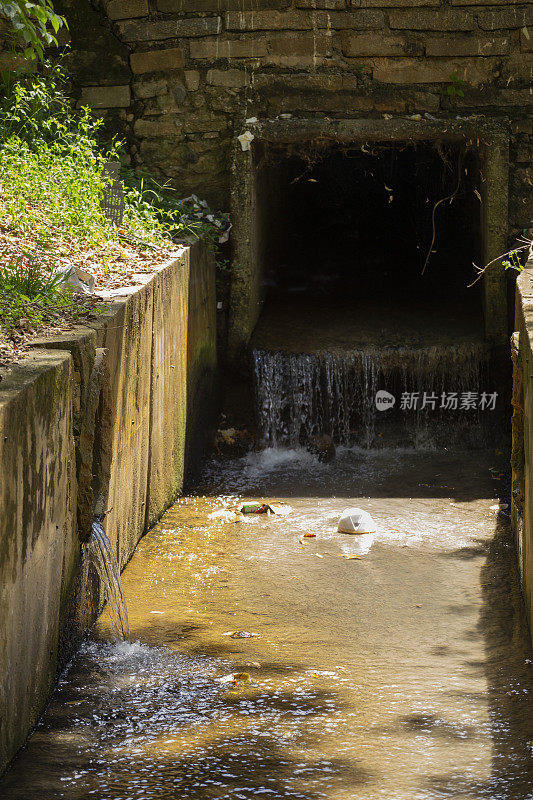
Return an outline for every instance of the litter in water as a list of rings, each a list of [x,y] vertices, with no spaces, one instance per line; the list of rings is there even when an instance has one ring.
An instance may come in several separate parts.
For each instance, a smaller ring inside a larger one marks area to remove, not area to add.
[[[258,501],[251,502],[247,502],[243,504],[240,510],[242,514],[272,514],[286,516],[291,512],[291,507],[284,504],[270,504]]]
[[[374,533],[376,529],[374,521],[369,513],[359,508],[348,508],[343,511],[338,524],[338,531],[343,533],[354,534]]]
[[[245,639],[250,638],[259,637],[259,634],[246,631],[242,630],[236,631],[229,631],[222,634],[224,636],[228,636],[233,639]]]

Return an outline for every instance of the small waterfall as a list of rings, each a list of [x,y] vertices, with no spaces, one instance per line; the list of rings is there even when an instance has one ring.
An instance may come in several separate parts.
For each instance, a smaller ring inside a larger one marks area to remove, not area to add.
[[[87,567],[91,564],[95,567],[103,587],[104,597],[107,602],[113,627],[119,637],[124,640],[129,640],[130,634],[126,603],[123,592],[119,568],[110,542],[99,519],[95,519],[92,525],[92,535],[85,545],[83,554],[84,562]]]
[[[300,447],[313,435],[328,433],[338,444],[349,445],[355,444],[368,448],[377,444],[416,446],[448,443],[451,435],[463,443],[466,430],[475,427],[474,440],[479,442],[481,418],[481,412],[475,409],[443,409],[443,395],[488,392],[488,370],[490,350],[487,344],[480,342],[422,348],[393,347],[380,349],[320,351],[302,354],[286,351],[253,350],[253,361],[256,414],[264,445]],[[375,400],[378,389],[388,391],[397,398],[394,407],[386,411],[378,411]],[[418,395],[418,407],[414,409],[401,408],[404,395]],[[429,402],[422,408],[424,394],[438,398],[433,406]]]

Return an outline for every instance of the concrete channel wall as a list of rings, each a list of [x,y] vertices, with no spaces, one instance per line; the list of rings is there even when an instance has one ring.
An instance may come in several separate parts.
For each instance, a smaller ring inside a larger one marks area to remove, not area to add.
[[[94,512],[106,513],[104,526],[123,568],[141,536],[176,498],[198,465],[207,442],[216,407],[216,343],[214,262],[202,243],[182,249],[178,256],[127,294],[111,299],[108,311],[90,327],[79,327],[59,336],[38,341],[29,356],[0,380],[0,775],[34,726],[49,696],[59,667],[66,661],[94,613],[80,589],[80,543],[89,537]]]
[[[513,498],[512,503],[512,520],[518,554],[521,583],[529,619],[530,629],[533,636],[533,246],[525,269],[517,280],[515,328],[511,344],[513,364],[512,469]]]

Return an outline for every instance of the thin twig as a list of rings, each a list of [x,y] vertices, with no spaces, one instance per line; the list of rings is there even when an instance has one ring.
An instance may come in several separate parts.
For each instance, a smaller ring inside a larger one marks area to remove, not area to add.
[[[521,236],[521,240],[526,242],[523,246],[516,247],[509,251],[496,257],[487,263],[484,267],[480,268],[473,261],[473,265],[477,271],[478,269],[478,275],[472,283],[467,285],[467,289],[473,286],[481,279],[488,268],[493,264],[505,258],[518,251],[528,249],[533,246],[533,240],[529,240]]]
[[[461,184],[461,162],[459,159],[458,170],[458,180],[456,188],[451,194],[446,197],[442,198],[434,204],[432,214],[432,238],[421,273],[421,275],[424,275],[427,266],[434,246],[436,236],[435,213],[439,205],[449,200],[451,202],[458,192]]]

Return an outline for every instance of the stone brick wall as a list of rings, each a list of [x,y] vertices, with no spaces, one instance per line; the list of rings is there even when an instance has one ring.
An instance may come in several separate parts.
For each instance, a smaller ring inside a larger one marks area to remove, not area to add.
[[[228,208],[232,139],[244,131],[247,117],[272,117],[283,113],[359,117],[428,114],[445,118],[478,114],[509,117],[511,132],[511,228],[522,226],[533,217],[531,154],[533,147],[532,91],[533,57],[533,4],[511,0],[106,0],[64,0],[63,7],[70,21],[73,50],[71,61],[82,101],[93,104],[127,139],[133,164],[144,165],[170,181],[185,195],[194,191],[220,207]],[[454,72],[464,83],[464,97],[449,98],[444,91]]]

